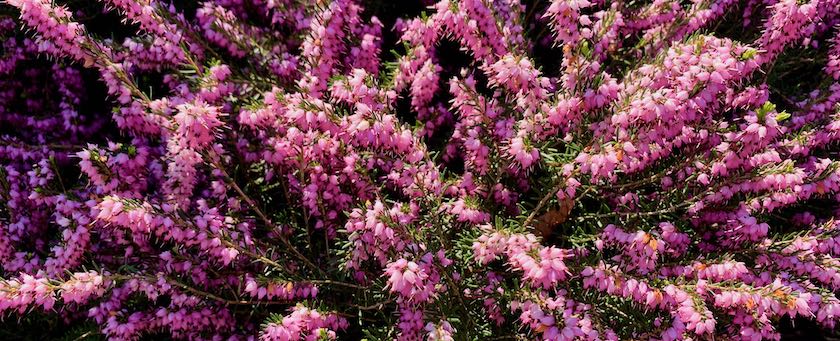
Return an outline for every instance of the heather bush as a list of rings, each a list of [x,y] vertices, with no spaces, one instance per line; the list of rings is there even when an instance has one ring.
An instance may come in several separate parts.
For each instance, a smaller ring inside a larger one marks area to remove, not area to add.
[[[742,340],[781,339],[783,329],[794,324],[831,334],[840,316],[840,31],[840,0],[694,0],[690,1],[508,0],[375,1],[213,0],[197,1],[119,0],[1,0],[0,15],[0,339],[369,340]]]

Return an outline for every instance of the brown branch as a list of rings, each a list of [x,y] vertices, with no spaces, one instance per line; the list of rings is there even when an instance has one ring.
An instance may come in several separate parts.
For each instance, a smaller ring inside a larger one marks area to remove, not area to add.
[[[639,212],[615,212],[599,214],[594,214],[584,215],[577,217],[577,220],[580,221],[587,219],[596,219],[623,216],[629,217],[634,216],[654,216],[672,213],[674,213],[680,209],[687,207],[693,204],[695,202],[687,201],[683,202],[683,203],[655,211]]]
[[[351,304],[351,306],[359,310],[365,311],[368,310],[381,310],[385,305],[389,304],[394,303],[394,299],[389,299],[389,300],[366,306]]]
[[[523,223],[522,226],[528,227],[542,208],[551,198],[553,196],[561,189],[565,182],[563,181],[559,181],[552,189],[547,192]]]
[[[323,280],[302,280],[299,282],[314,284],[321,284],[326,285],[341,286],[355,289],[364,290],[368,289],[370,287],[344,282],[327,279]]]
[[[231,187],[233,187],[242,200],[244,200],[264,223],[271,228],[275,226],[265,213],[260,209],[255,200],[248,196],[220,164],[214,161],[214,158],[207,156],[213,166],[217,168]],[[323,270],[316,265],[292,245],[290,241],[286,237],[281,234],[278,234],[282,242],[289,250],[293,254],[313,270],[319,273],[323,274]],[[284,268],[275,262],[273,265],[279,268]]]
[[[202,290],[194,288],[188,285],[182,283],[170,278],[167,278],[166,281],[171,284],[178,287],[183,289],[195,295],[201,296],[222,303],[226,305],[257,305],[264,304],[268,305],[291,304],[287,301],[257,301],[235,300],[230,300]]]

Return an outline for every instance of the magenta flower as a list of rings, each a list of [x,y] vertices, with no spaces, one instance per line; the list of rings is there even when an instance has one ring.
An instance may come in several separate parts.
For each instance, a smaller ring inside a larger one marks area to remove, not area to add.
[[[778,340],[786,337],[785,320],[830,334],[840,317],[840,33],[840,0],[731,1],[445,0],[432,1],[278,0],[127,1],[123,0],[7,0],[0,8],[0,177],[0,319],[16,337],[27,339],[76,339],[98,334],[109,340],[328,340],[339,339],[428,340],[483,339],[594,340]]]

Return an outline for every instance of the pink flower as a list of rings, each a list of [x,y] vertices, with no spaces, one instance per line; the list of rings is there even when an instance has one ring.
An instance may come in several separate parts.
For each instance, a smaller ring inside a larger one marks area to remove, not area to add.
[[[538,149],[527,145],[524,139],[520,137],[516,137],[511,140],[507,148],[507,153],[516,163],[521,169],[528,169],[540,159],[540,153]]]
[[[178,111],[174,118],[177,123],[177,133],[179,137],[187,147],[200,149],[208,147],[213,141],[217,133],[217,129],[224,124],[219,120],[221,115],[216,107],[210,106],[205,103],[198,102],[194,104],[183,104],[177,107]]]
[[[430,255],[426,255],[419,264],[412,261],[408,261],[403,258],[388,264],[383,274],[388,277],[386,286],[390,292],[399,294],[400,299],[415,302],[424,302],[434,298],[437,290],[435,286],[439,279],[439,275],[432,267]]]

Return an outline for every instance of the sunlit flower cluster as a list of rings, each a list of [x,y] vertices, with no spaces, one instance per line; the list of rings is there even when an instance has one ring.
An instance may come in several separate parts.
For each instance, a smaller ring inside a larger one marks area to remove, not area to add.
[[[328,0],[67,1],[9,0],[0,2],[0,311],[4,326],[43,325],[21,331],[38,339],[80,339],[93,334],[112,340],[168,339],[199,340],[620,340],[777,340],[792,322],[831,334],[840,316],[840,6],[839,0],[551,1],[487,0],[394,1]]]

